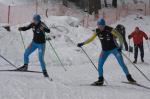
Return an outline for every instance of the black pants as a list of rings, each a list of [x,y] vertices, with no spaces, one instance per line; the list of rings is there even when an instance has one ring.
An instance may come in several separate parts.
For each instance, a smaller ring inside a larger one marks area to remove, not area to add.
[[[141,59],[145,58],[144,57],[144,50],[143,43],[139,44],[134,44],[134,57],[136,61],[138,57],[138,49],[140,49],[141,55]]]

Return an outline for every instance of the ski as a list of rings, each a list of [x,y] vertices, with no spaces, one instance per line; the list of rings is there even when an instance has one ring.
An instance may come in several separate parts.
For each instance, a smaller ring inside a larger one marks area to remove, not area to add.
[[[0,70],[0,72],[24,72],[37,73],[42,73],[44,72],[37,71],[33,71],[29,70],[25,71],[13,70]]]
[[[148,87],[144,85],[140,84],[136,82],[137,83],[126,82],[124,81],[121,83],[128,84],[136,86],[150,90],[150,87]]]

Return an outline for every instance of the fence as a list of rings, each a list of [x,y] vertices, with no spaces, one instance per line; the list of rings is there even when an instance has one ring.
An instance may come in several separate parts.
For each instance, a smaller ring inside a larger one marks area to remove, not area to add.
[[[21,5],[11,6],[0,4],[0,23],[8,23],[9,25],[13,25],[20,24],[31,21],[32,19],[33,14],[38,13],[43,17],[47,17],[52,15],[57,16],[64,16],[64,15],[76,17],[80,19],[83,25],[84,26],[88,27],[91,26],[95,26],[95,19],[94,15],[90,15],[86,14],[80,10],[69,8],[66,7],[61,4],[57,4],[59,3],[55,4],[35,4]],[[143,15],[150,15],[150,3],[148,4],[141,3],[139,4],[129,4],[123,5],[119,7],[116,9],[103,9],[99,11],[99,17],[104,17],[109,25],[115,22],[121,18],[131,14],[134,14],[139,13]]]

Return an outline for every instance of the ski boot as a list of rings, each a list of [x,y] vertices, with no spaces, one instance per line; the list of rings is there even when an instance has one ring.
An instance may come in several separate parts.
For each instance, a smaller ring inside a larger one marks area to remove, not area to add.
[[[133,62],[135,65],[137,62],[136,58]]]
[[[44,77],[49,77],[48,72],[47,74],[47,70],[43,70],[43,73]]]
[[[144,63],[144,59],[142,57],[141,61]]]
[[[102,86],[104,84],[104,80],[103,76],[101,77],[99,77],[98,81],[95,82],[90,85],[97,86]]]
[[[24,64],[24,65],[16,69],[18,71],[27,71],[28,69],[28,64]]]
[[[128,81],[131,83],[136,83],[136,82],[132,77],[130,74],[126,76]]]

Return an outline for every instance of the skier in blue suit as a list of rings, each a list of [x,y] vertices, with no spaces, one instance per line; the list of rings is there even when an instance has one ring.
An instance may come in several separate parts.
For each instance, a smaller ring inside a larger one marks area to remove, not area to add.
[[[78,43],[77,47],[82,47],[82,46],[91,42],[98,36],[98,37],[100,40],[102,47],[102,51],[100,55],[98,67],[99,78],[98,81],[94,82],[93,85],[103,85],[104,81],[103,72],[103,66],[107,58],[110,54],[113,54],[116,58],[118,61],[118,62],[122,68],[126,76],[128,81],[131,82],[136,82],[132,77],[129,72],[128,69],[125,64],[123,60],[123,58],[121,54],[121,47],[123,43],[123,38],[121,34],[116,31],[116,30],[111,27],[106,25],[105,22],[106,21],[102,18],[103,19],[99,19],[97,23],[98,28],[96,30],[93,34],[93,36],[84,42],[80,43]],[[116,38],[118,38],[121,46],[119,47],[116,41]]]
[[[48,74],[46,69],[45,60],[44,62],[45,47],[46,43],[45,32],[50,33],[50,29],[41,21],[41,19],[40,15],[36,14],[35,16],[34,14],[33,21],[33,22],[27,26],[23,27],[19,27],[18,30],[21,31],[25,31],[31,29],[33,30],[33,39],[31,43],[27,49],[25,50],[24,57],[24,65],[16,70],[25,71],[29,70],[28,69],[29,60],[29,56],[37,49],[38,49],[38,55],[40,63],[43,73],[44,76],[47,77],[48,77]]]

